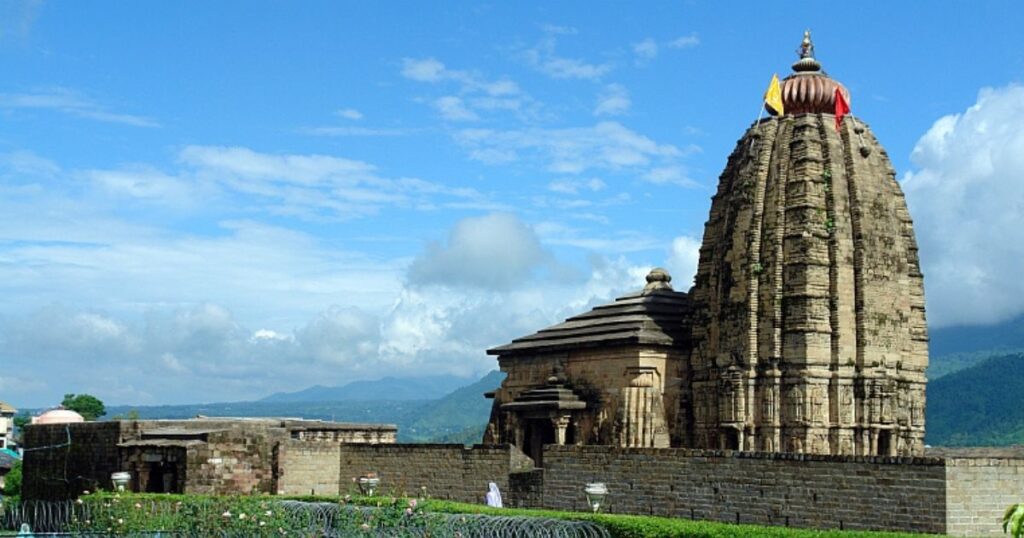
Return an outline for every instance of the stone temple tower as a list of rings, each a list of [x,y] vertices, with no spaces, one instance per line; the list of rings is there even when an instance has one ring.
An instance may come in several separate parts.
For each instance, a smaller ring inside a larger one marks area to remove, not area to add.
[[[756,123],[741,137],[722,174],[705,228],[697,276],[690,296],[695,306],[690,379],[683,382],[690,387],[686,445],[705,448],[833,454],[912,455],[923,453],[925,388],[928,354],[922,277],[911,219],[888,156],[865,124],[847,114],[837,130],[834,116],[836,88],[850,101],[847,89],[822,71],[807,32],[793,73],[781,82],[784,114]]]

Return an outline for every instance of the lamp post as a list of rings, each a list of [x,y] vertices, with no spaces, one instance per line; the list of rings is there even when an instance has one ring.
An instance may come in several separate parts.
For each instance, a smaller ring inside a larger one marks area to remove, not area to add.
[[[597,482],[593,483],[587,483],[584,489],[587,501],[594,513],[598,512],[604,500],[608,493],[608,489],[604,483]]]
[[[111,474],[111,479],[117,491],[122,492],[126,489],[131,479],[131,473],[122,471],[123,472],[116,472]]]
[[[358,478],[357,483],[361,493],[372,497],[379,484],[380,480],[376,472],[369,472]]]

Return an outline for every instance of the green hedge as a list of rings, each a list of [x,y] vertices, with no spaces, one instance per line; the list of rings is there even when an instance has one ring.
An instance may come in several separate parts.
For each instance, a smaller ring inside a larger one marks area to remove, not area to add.
[[[705,538],[761,537],[770,538],[922,538],[928,536],[924,534],[858,531],[823,531],[766,526],[746,525],[653,516],[642,516],[615,514],[598,514],[532,509],[491,508],[486,506],[435,500],[431,500],[424,503],[424,509],[428,511],[455,513],[479,513],[499,515],[515,515],[593,521],[607,528],[615,538],[669,538],[682,537]]]
[[[409,505],[409,500],[382,495],[373,497],[351,496],[221,496],[142,494],[120,494],[100,493],[83,496],[81,501],[102,509],[104,522],[91,522],[90,530],[103,530],[120,527],[126,530],[161,529],[204,530],[250,530],[258,534],[283,527],[287,524],[274,509],[274,502],[282,500],[352,504],[374,507],[369,513],[369,519],[349,522],[356,529],[368,523],[378,527],[399,524]],[[432,499],[420,499],[415,505],[415,513],[425,517],[431,513],[464,514],[481,514],[591,521],[604,527],[616,538],[665,538],[674,537],[714,538],[751,537],[780,538],[922,538],[923,534],[852,531],[820,531],[779,527],[745,525],[650,516],[587,513],[531,509],[492,508],[487,506]],[[157,505],[176,506],[174,511],[149,511],[144,508]],[[223,518],[222,512],[230,512],[233,517]],[[239,514],[247,514],[246,519],[239,519]]]

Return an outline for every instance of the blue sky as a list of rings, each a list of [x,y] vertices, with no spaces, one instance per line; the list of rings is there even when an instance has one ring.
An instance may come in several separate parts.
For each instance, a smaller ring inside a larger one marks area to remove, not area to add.
[[[757,114],[761,94],[772,74],[787,75],[804,28],[812,28],[819,61],[851,90],[853,113],[868,123],[885,146],[908,196],[921,244],[931,326],[998,322],[1024,312],[1024,288],[1017,280],[1024,241],[1024,89],[1024,52],[1019,39],[1024,4],[935,2],[789,3],[543,3],[135,2],[127,3],[1,1],[0,10],[0,303],[0,399],[31,406],[52,405],[66,392],[90,392],[109,402],[141,404],[249,399],[279,391],[392,375],[454,374],[475,377],[496,366],[484,350],[640,286],[647,268],[666,265],[680,290],[689,287],[711,194],[731,148]]]

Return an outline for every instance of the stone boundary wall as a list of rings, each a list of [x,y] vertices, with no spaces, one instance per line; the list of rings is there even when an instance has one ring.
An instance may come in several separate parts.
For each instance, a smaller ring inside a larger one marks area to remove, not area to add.
[[[831,456],[678,449],[625,449],[603,446],[564,447],[546,446],[545,455],[543,507],[554,509],[585,510],[584,483],[597,481],[606,483],[610,492],[606,505],[610,512],[644,514],[728,522],[827,529],[831,528],[945,533],[946,529],[946,469],[944,460],[936,458]]]
[[[469,449],[460,444],[381,444],[377,445],[340,445],[340,471],[341,493],[357,489],[352,479],[369,472],[376,472],[381,480],[379,492],[386,494],[406,494],[419,496],[425,486],[428,497],[472,503],[482,503],[490,482],[495,482],[503,493],[509,490],[509,474],[532,468],[532,461],[511,445],[477,445]]]
[[[337,442],[326,441],[290,440],[279,445],[277,460],[278,464],[277,485],[277,493],[283,495],[337,495],[342,493],[340,466],[342,446]]]
[[[1001,523],[1004,512],[1009,505],[1024,501],[1024,459],[992,458],[950,458],[945,461],[947,485],[946,497],[947,517],[947,533],[960,536],[1004,536]]]
[[[113,489],[111,474],[120,470],[119,454],[117,445],[122,434],[120,422],[91,422],[66,424],[28,425],[23,429],[23,445],[26,449],[23,466],[23,495],[24,499],[57,500],[74,499],[84,490]]]
[[[253,431],[236,428],[229,430],[209,433],[207,443],[188,448],[185,489],[187,493],[222,495],[236,494],[273,493],[275,463],[273,457],[275,440],[260,430]]]

